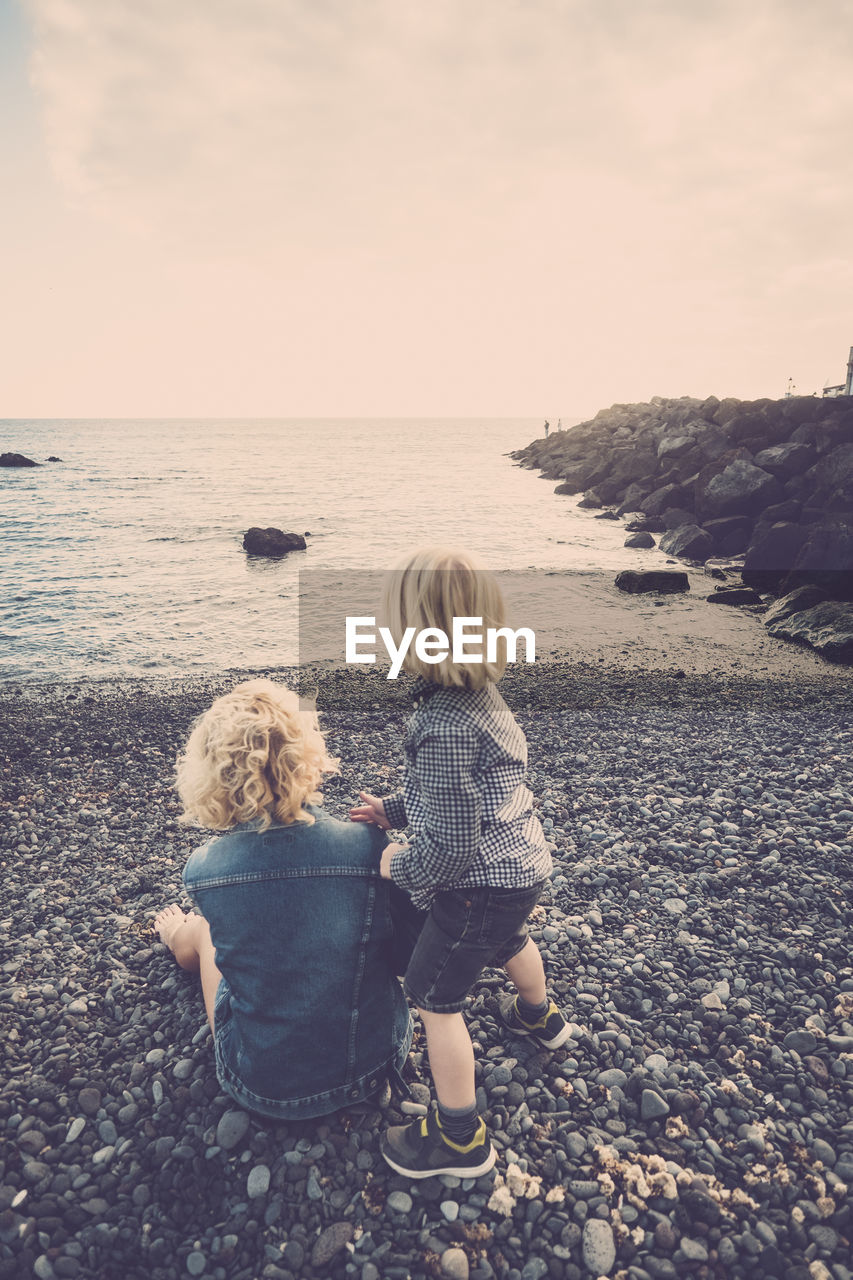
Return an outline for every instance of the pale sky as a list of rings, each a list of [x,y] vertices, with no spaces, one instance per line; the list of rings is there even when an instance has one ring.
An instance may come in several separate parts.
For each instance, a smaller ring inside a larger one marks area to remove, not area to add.
[[[853,0],[121,0],[0,0],[0,231],[4,248],[0,313],[0,417],[444,415],[582,417],[616,401],[683,395],[782,396],[790,376],[802,393],[842,381],[853,336]]]

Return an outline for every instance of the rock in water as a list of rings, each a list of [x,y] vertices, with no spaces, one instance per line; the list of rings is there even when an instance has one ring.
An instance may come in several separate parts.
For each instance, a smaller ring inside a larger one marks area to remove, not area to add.
[[[645,571],[625,570],[616,575],[615,584],[619,590],[633,594],[650,592],[677,593],[691,589],[687,572],[667,570],[649,570]]]
[[[762,603],[760,595],[750,587],[742,588],[721,588],[706,597],[709,602],[721,604],[736,605],[749,605]]]
[[[653,536],[647,532],[641,531],[630,535],[624,542],[624,547],[645,549],[652,548],[656,545]]]
[[[0,455],[0,466],[5,467],[35,467],[41,465],[33,460],[21,454],[14,452],[7,452]]]
[[[253,526],[243,536],[243,547],[249,554],[268,557],[280,557],[291,551],[306,549],[307,545],[303,535],[291,532],[285,532],[274,527],[263,529]]]
[[[712,554],[714,547],[712,538],[705,530],[695,524],[685,524],[670,530],[660,540],[660,549],[667,554],[704,562]]]

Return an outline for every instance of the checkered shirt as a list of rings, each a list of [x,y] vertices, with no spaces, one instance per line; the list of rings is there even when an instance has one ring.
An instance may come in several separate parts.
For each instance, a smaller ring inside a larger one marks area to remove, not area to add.
[[[532,809],[532,794],[522,783],[528,759],[525,736],[493,683],[476,692],[417,680],[414,688],[415,711],[408,722],[405,743],[407,769],[403,790],[384,799],[386,817],[396,831],[409,824],[415,835],[391,860],[391,879],[409,894],[417,908],[428,909],[437,892],[452,887],[527,888],[547,878],[552,869],[551,857],[539,822]]]

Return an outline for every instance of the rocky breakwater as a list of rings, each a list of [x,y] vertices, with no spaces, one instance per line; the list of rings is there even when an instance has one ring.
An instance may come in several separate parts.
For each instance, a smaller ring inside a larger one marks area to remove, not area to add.
[[[522,464],[558,481],[557,493],[581,494],[584,507],[610,507],[629,519],[628,531],[661,534],[660,550],[700,564],[716,557],[743,556],[743,587],[778,598],[764,617],[770,633],[810,645],[834,661],[853,662],[853,398],[798,397],[755,401],[657,397],[645,404],[617,404],[569,430],[534,442],[513,455]],[[740,593],[730,603],[759,602],[761,597]]]

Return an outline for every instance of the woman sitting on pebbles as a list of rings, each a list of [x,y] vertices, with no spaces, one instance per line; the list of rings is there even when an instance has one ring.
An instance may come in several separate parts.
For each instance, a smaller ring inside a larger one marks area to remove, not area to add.
[[[377,827],[334,820],[319,809],[321,773],[335,771],[313,713],[300,710],[296,694],[268,680],[253,680],[217,699],[195,724],[177,768],[177,786],[184,808],[183,820],[220,832],[191,854],[183,873],[184,886],[201,914],[185,914],[175,905],[164,908],[154,926],[183,969],[199,973],[207,1016],[214,1036],[217,1077],[223,1089],[243,1107],[267,1116],[298,1119],[324,1115],[374,1094],[389,1076],[395,1079],[409,1051],[411,1023],[406,1003],[392,969],[388,883],[380,877],[380,855],[387,838]]]

